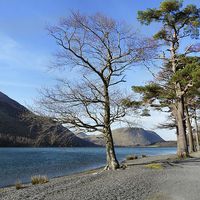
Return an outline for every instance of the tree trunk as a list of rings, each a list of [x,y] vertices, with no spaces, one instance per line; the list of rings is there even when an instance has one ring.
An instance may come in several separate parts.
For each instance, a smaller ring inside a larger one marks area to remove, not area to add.
[[[191,123],[189,114],[187,105],[185,108],[186,118],[186,120],[188,132],[189,146],[189,153],[191,153],[195,151],[194,146],[193,135]]]
[[[178,135],[178,141],[177,139],[178,144],[177,153],[179,157],[183,157],[188,156],[187,140],[186,135],[185,117],[184,110],[184,98],[182,92],[183,92],[181,86],[179,82],[174,82],[176,97],[176,103],[175,101],[176,107],[176,111],[175,116],[177,124],[178,132],[177,137]],[[179,41],[176,29],[174,32],[174,33],[170,51],[171,55],[171,66],[172,72],[175,74],[177,72],[178,68],[177,55],[177,51],[179,47]]]
[[[178,126],[176,124],[176,128],[177,142],[177,152],[181,151],[180,150],[179,143],[179,139],[178,132],[179,134],[178,130]]]
[[[112,135],[110,127],[109,129],[105,129],[104,136],[105,136],[106,148],[106,152],[107,164],[105,168],[106,169],[110,170],[114,170],[118,168],[119,168],[119,164],[117,160],[114,148],[113,140]]]
[[[178,134],[178,139],[179,147],[177,152],[178,156],[183,157],[190,155],[188,153],[187,141],[186,134],[185,118],[184,113],[184,100],[182,95],[179,99],[178,97],[177,104],[177,118]]]
[[[105,82],[104,89],[105,98],[104,113],[104,134],[106,146],[106,150],[107,164],[105,168],[106,169],[114,170],[118,168],[119,168],[119,164],[117,160],[114,148],[113,140],[112,135],[110,124],[110,102],[108,88]]]
[[[194,118],[195,122],[195,127],[196,131],[195,131],[196,145],[197,151],[199,151],[200,149],[199,142],[199,138],[198,133],[199,135],[198,130],[198,125],[197,121],[196,108],[195,109],[195,114]]]

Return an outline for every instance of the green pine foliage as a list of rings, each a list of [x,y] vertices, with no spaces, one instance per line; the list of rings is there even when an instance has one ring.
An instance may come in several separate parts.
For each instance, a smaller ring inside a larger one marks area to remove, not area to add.
[[[200,86],[200,57],[182,57],[184,56],[180,57],[180,64],[181,62],[179,69],[173,76],[171,80],[171,82],[180,82],[182,86],[183,87],[184,87],[188,84],[191,83],[193,88],[199,88]]]
[[[164,60],[163,64],[155,78],[155,80],[143,86],[133,86],[132,88],[135,93],[139,94],[141,98],[139,102],[140,108],[142,109],[148,105],[157,109],[158,110],[168,107],[171,112],[174,105],[176,107],[177,100],[181,97],[179,95],[187,97],[193,98],[199,94],[200,82],[200,57],[188,56],[187,53],[191,53],[194,49],[192,45],[189,49],[188,47],[188,52],[180,54],[179,50],[180,42],[183,38],[187,38],[189,37],[197,39],[199,37],[200,19],[200,9],[195,6],[190,4],[183,8],[183,1],[175,0],[164,0],[157,9],[155,8],[150,8],[144,11],[138,11],[138,20],[142,23],[140,24],[149,25],[153,22],[161,23],[161,28],[158,32],[154,34],[153,39],[163,41],[163,45],[169,46],[166,50],[171,52],[168,57],[164,56]],[[198,52],[200,48],[195,48],[195,52]],[[177,90],[177,84],[181,87]],[[137,104],[135,100],[133,105]],[[131,105],[131,100],[128,104]]]
[[[159,8],[157,9],[148,9],[145,11],[138,11],[138,20],[143,24],[148,25],[152,23],[153,22],[160,22],[164,25],[163,26],[159,32],[154,35],[154,38],[157,39],[163,40],[163,39],[167,41],[172,39],[173,36],[170,30],[176,28],[182,36],[182,37],[191,35],[190,36],[194,38],[198,38],[199,34],[200,20],[200,9],[195,6],[196,5],[188,5],[184,8],[182,8],[183,6],[182,1],[176,0],[166,0],[161,3]]]

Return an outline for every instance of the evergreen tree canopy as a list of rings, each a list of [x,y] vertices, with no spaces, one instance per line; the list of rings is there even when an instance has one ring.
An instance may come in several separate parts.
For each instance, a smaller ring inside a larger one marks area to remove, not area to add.
[[[143,24],[148,25],[153,22],[161,22],[163,25],[160,31],[154,35],[155,40],[156,39],[163,39],[166,41],[170,41],[174,40],[174,36],[173,35],[174,31],[175,31],[182,37],[190,36],[194,38],[198,38],[199,34],[200,20],[200,9],[198,8],[194,5],[188,5],[184,8],[183,9],[182,1],[176,0],[166,0],[161,3],[159,8],[157,9],[148,9],[145,11],[138,11],[138,20]]]

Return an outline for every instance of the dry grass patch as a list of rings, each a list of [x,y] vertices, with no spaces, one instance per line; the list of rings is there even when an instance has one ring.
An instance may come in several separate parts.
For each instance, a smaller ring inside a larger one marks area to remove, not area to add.
[[[43,176],[39,175],[37,176],[33,176],[31,177],[31,181],[32,185],[40,184],[44,184],[48,182],[49,182],[49,180],[47,176]]]
[[[160,163],[153,163],[145,165],[146,168],[155,169],[163,169],[163,165]]]
[[[23,189],[23,185],[22,185],[21,181],[18,180],[15,184],[15,188],[18,189],[16,190]]]

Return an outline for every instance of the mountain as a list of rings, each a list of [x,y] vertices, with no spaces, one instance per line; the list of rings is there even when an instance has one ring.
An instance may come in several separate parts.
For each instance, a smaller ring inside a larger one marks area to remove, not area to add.
[[[152,147],[177,147],[177,141],[165,141],[163,142],[157,142],[153,144],[149,145]]]
[[[88,134],[82,135],[83,134],[79,135],[80,134],[76,135],[81,138],[91,142],[99,146],[105,146],[104,138],[103,134],[93,135],[86,135]]]
[[[83,138],[89,136],[85,133],[83,132],[80,132],[76,133],[77,136],[81,138]]]
[[[113,139],[116,146],[144,146],[159,142],[164,141],[159,135],[152,131],[141,129],[143,128],[136,128],[130,127],[132,128],[127,127],[129,128],[123,128],[115,129],[113,132]]]
[[[67,147],[71,146],[75,147],[88,146],[97,146],[91,142],[85,140],[78,137],[68,129],[56,122],[50,119],[38,116],[29,111],[29,110],[17,102],[5,95],[4,93],[0,92],[0,147],[22,146],[35,147]]]
[[[115,146],[145,146],[153,144],[160,142],[165,142],[159,135],[152,131],[141,129],[143,128],[137,128],[133,127],[129,128],[122,128],[116,129],[112,131],[113,135],[113,138]],[[100,145],[104,145],[104,142],[103,135],[91,135],[93,136],[89,136],[81,137],[96,144]]]

